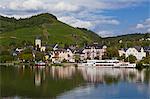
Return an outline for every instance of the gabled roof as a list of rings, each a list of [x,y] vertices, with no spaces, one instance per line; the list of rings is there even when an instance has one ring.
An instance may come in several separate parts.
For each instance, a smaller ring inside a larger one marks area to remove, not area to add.
[[[134,48],[139,52],[140,52],[142,47],[140,46],[134,46],[136,47],[132,47]]]
[[[150,46],[146,46],[142,48],[145,50],[143,51],[150,51]]]
[[[133,46],[135,47],[129,47],[131,48],[135,48],[138,52],[141,52],[141,48],[145,49],[143,48],[145,47],[137,46]],[[126,52],[129,48],[123,48],[124,51]],[[147,48],[148,47],[145,48],[146,50]],[[144,49],[144,51],[145,51],[145,50]]]
[[[80,49],[76,49],[76,52],[74,53],[79,54],[84,54],[83,51],[85,49],[82,48]]]
[[[102,49],[104,45],[99,44],[95,43],[97,44],[93,44],[85,46],[85,49],[91,49],[89,48],[94,47],[96,49]]]

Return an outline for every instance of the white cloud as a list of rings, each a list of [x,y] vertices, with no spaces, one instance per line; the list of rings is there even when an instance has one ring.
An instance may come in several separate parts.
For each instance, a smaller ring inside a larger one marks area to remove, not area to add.
[[[96,23],[101,24],[106,24],[119,25],[121,23],[117,20],[113,19],[108,18],[110,19],[101,19],[98,21],[96,21]]]
[[[9,5],[6,5],[7,8],[11,10],[22,10],[20,11],[25,10],[35,10],[42,9],[44,4],[44,3],[38,0],[30,0],[22,1],[22,2],[18,0],[14,0],[16,1],[11,1],[11,2],[7,4]]]
[[[78,8],[95,9],[100,9],[98,10],[103,9],[101,10],[106,9],[116,9],[128,7],[134,6],[142,2],[147,1],[145,0],[114,0],[116,1],[112,0],[60,0],[62,1],[58,0],[7,0],[5,1],[0,1],[1,2],[0,6],[7,7],[4,9],[17,10],[45,10],[43,11],[51,10],[49,11],[53,10],[54,12],[57,11],[76,11],[80,9]]]
[[[76,11],[80,8],[79,7],[68,3],[62,2],[57,3],[54,7],[54,9],[56,9],[58,11]]]
[[[72,12],[70,11],[75,11],[79,10],[79,6],[77,5],[73,5],[73,4],[61,1],[62,2],[58,1],[60,2],[54,2],[47,0],[42,0],[44,1],[38,0],[14,0],[12,1],[11,1],[2,5],[0,5],[0,7],[4,7],[6,6],[5,10],[6,9],[10,10],[25,11],[29,11],[36,10],[47,11],[45,12],[49,11],[54,12],[67,11]]]
[[[17,19],[24,18],[28,18],[32,16],[33,15],[19,15],[15,14],[7,16],[7,15],[0,13],[0,15],[11,18],[12,17],[16,18]]]
[[[139,23],[136,25],[136,29],[140,30],[141,29],[146,32],[150,32],[150,18],[146,18],[148,19],[145,19],[143,23]]]
[[[148,28],[147,31],[148,32],[150,33],[150,28]]]
[[[59,20],[68,24],[69,24],[74,27],[88,28],[89,28],[93,26],[91,22],[89,21],[84,21],[79,19],[73,18],[75,17],[66,16],[65,17],[61,17],[57,19]]]
[[[98,32],[98,36],[99,35],[102,37],[110,37],[114,36],[114,35],[113,31],[103,30],[102,30]]]
[[[136,28],[139,29],[145,28],[144,27],[144,25],[142,24],[137,24]]]

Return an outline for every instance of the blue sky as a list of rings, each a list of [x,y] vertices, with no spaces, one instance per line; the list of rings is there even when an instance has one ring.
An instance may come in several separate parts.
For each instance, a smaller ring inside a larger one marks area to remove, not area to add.
[[[24,18],[29,17],[36,14],[48,12],[53,14],[58,17],[59,20],[64,22],[72,26],[77,27],[87,28],[92,30],[98,34],[103,37],[120,35],[138,32],[150,32],[150,1],[148,0],[0,0],[0,14],[6,16],[20,18]]]

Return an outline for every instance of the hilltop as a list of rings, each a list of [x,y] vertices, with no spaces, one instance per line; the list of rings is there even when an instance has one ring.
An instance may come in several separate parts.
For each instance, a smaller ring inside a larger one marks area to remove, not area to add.
[[[57,43],[62,44],[77,44],[82,45],[85,43],[90,43],[95,41],[98,42],[101,40],[101,37],[99,36],[95,33],[89,30],[82,28],[75,28],[68,25],[56,19],[58,18],[53,15],[48,13],[45,13],[37,15],[27,18],[23,19],[7,18],[9,17],[0,16],[0,24],[1,22],[0,31],[0,37],[1,45],[4,45],[19,44],[20,46],[21,42],[27,41],[26,42],[34,44],[34,40],[36,37],[40,37],[41,38],[43,42],[41,43],[46,44],[53,44]]]

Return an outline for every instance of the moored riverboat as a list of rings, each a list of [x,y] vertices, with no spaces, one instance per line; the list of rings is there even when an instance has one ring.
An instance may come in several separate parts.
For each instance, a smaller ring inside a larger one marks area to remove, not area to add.
[[[128,62],[122,62],[118,60],[87,60],[86,62],[80,63],[79,62],[78,66],[93,67],[109,67],[122,68],[120,67],[129,68],[135,68],[136,66],[136,64],[134,63],[132,64]]]
[[[46,66],[46,63],[44,62],[39,62],[35,63],[35,66]]]

